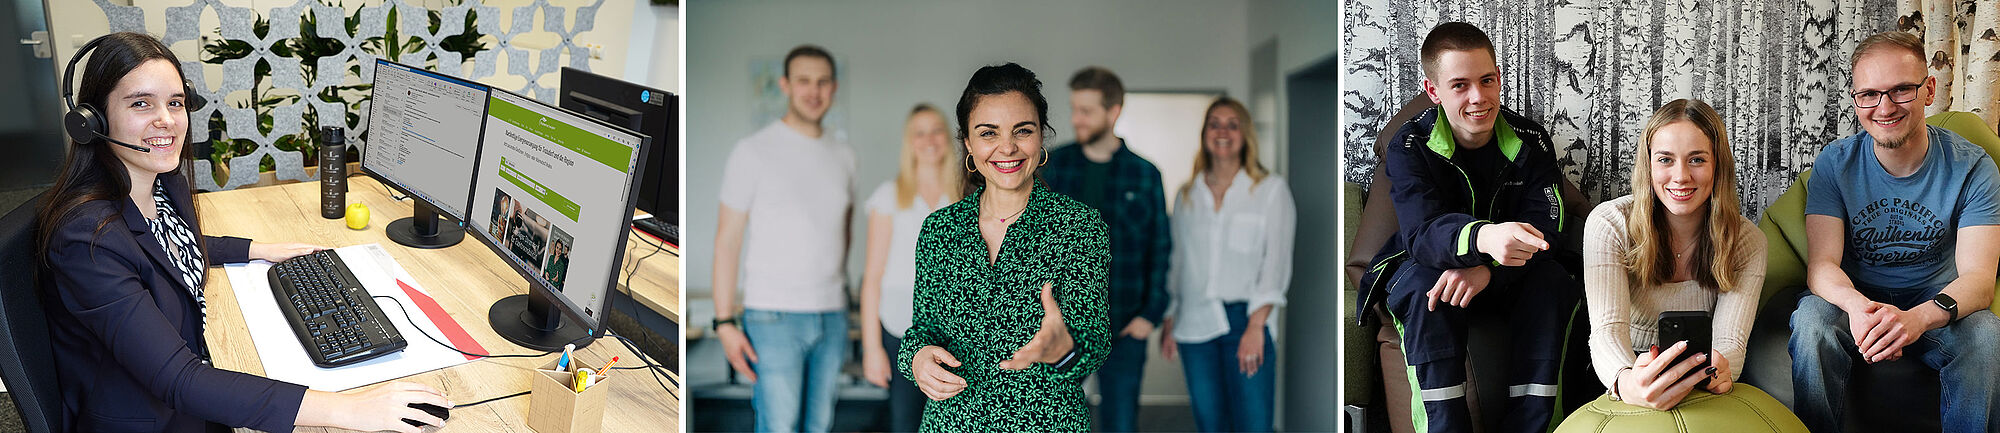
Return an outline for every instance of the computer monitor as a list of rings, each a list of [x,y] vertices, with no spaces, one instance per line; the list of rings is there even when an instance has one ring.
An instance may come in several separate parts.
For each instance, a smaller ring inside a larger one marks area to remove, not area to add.
[[[650,214],[659,222],[672,227],[669,233],[654,233],[673,243],[678,243],[679,211],[679,151],[677,129],[677,97],[671,93],[565,66],[561,69],[559,107],[638,132],[653,138],[651,146],[657,149],[642,163],[645,167],[635,205],[637,209]]]
[[[454,221],[464,221],[471,190],[465,181],[473,176],[481,138],[478,133],[485,119],[489,86],[382,59],[376,60],[368,124],[368,135],[360,166],[362,171],[394,189],[415,199],[414,216],[395,220],[384,229],[389,237],[399,244],[420,248],[442,248],[457,244],[464,237],[462,223],[439,223],[439,215]]]
[[[623,128],[495,88],[490,94],[473,188],[467,228],[529,281],[530,293],[501,299],[489,309],[489,321],[497,333],[518,345],[539,350],[560,350],[563,345],[599,333],[607,313],[605,304],[619,274],[631,212],[650,138]]]

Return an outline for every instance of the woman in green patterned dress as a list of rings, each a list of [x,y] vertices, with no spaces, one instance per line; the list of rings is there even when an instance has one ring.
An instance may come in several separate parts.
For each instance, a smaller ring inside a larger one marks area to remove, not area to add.
[[[1048,134],[1047,102],[1033,73],[1017,64],[983,67],[973,75],[957,106],[960,138],[967,150],[966,198],[933,213],[925,220],[918,242],[914,318],[899,351],[898,366],[931,400],[924,409],[923,431],[1087,431],[1090,427],[1081,380],[1096,370],[1110,352],[1106,297],[1109,256],[1106,227],[1095,210],[1045,188],[1035,175],[1045,158],[1042,146]]]

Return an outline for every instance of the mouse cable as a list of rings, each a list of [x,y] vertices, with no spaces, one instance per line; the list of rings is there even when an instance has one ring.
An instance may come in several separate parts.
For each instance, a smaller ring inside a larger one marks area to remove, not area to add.
[[[476,406],[491,402],[520,396],[529,395],[530,391],[522,391],[522,392],[496,397],[470,403],[453,405],[452,409],[462,408]]]

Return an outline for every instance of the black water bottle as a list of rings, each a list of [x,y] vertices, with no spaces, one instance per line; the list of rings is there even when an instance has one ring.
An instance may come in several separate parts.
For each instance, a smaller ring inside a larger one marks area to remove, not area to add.
[[[329,219],[340,219],[345,217],[346,174],[344,157],[346,152],[344,133],[342,128],[329,126],[320,128],[318,163],[322,197],[322,217]]]

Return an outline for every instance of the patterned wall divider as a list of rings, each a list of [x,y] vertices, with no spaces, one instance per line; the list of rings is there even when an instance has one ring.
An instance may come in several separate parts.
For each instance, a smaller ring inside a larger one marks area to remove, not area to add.
[[[560,72],[559,56],[568,53],[568,66],[588,71],[588,49],[574,40],[577,35],[592,30],[602,0],[570,10],[541,0],[507,10],[510,26],[501,31],[502,8],[487,6],[478,0],[467,0],[460,4],[439,9],[442,17],[438,32],[430,32],[425,14],[398,13],[397,32],[423,41],[421,48],[391,60],[418,65],[435,54],[438,72],[478,80],[495,76],[500,53],[507,55],[507,74],[523,78],[527,84],[511,90],[553,104],[557,89],[539,85],[541,77]],[[300,95],[313,95],[351,79],[372,83],[373,67],[360,67],[360,75],[324,73],[308,84],[300,73],[300,59],[274,54],[271,46],[299,36],[300,18],[309,12],[317,19],[316,36],[340,41],[346,48],[343,53],[318,59],[320,71],[344,71],[352,64],[371,65],[378,55],[361,50],[363,40],[386,35],[389,9],[425,10],[424,6],[404,0],[384,0],[381,5],[361,7],[359,29],[350,35],[343,21],[354,11],[315,0],[299,0],[290,5],[271,8],[261,15],[271,20],[268,33],[260,39],[252,31],[258,15],[252,8],[229,6],[218,0],[194,0],[187,5],[164,8],[166,27],[161,40],[170,46],[181,41],[199,41],[204,31],[199,20],[205,10],[213,10],[220,23],[221,39],[247,41],[254,51],[248,56],[223,62],[221,86],[207,89],[201,60],[184,58],[182,67],[200,94],[212,101],[223,101],[222,96],[251,89],[256,82],[255,65],[261,60],[271,65],[272,89],[289,89]],[[309,108],[318,112],[347,112],[347,106],[302,97],[296,103],[274,108],[271,113],[275,119],[270,133],[258,132],[256,108],[216,102],[190,114],[191,119],[207,119],[219,110],[228,125],[225,132],[230,139],[247,139],[257,143],[256,151],[234,157],[228,162],[230,176],[225,184],[216,185],[211,161],[199,157],[193,164],[199,189],[230,190],[257,182],[261,160],[268,155],[275,162],[277,179],[308,181],[300,152],[278,150],[274,145],[278,138],[318,126],[348,127],[350,143],[365,149],[366,118],[353,125],[346,124],[345,116],[318,116],[320,125],[306,125],[303,115]],[[484,18],[472,24],[482,33],[495,37],[497,46],[474,56],[469,74],[460,53],[440,49],[440,42],[462,30],[470,11]],[[91,0],[105,12],[111,32],[129,31],[146,33],[146,9],[115,4],[107,0]],[[532,25],[539,11],[543,24],[539,32],[553,33],[561,39],[554,46],[533,51],[514,45],[515,37],[537,32]]]

